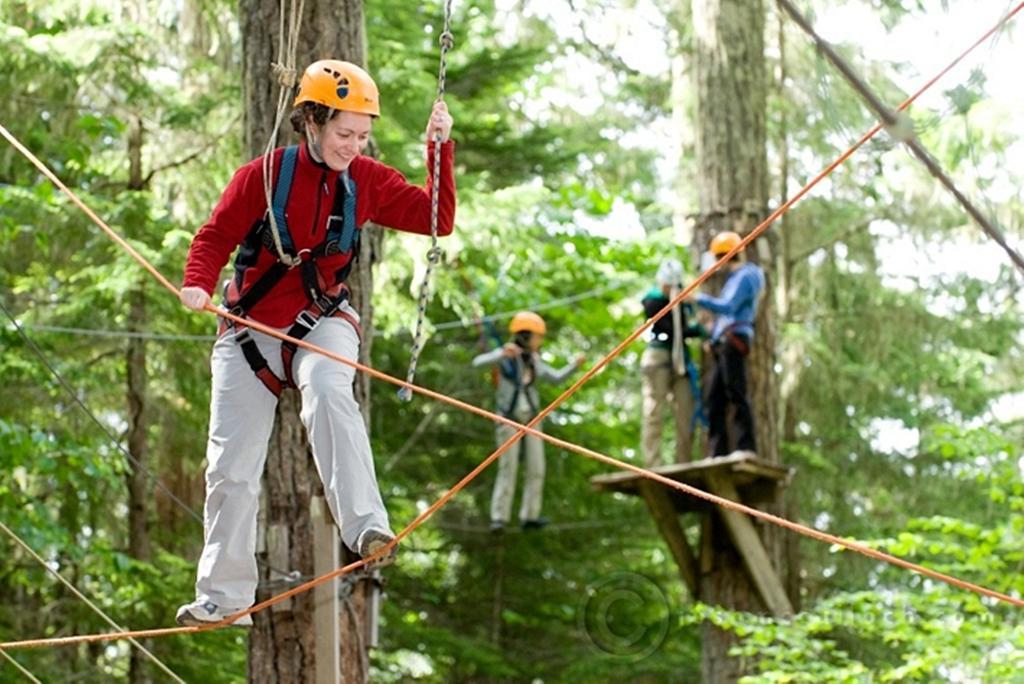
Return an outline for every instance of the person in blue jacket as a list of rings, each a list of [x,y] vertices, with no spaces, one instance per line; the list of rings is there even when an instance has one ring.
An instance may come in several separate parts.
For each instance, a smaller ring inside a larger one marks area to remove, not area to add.
[[[754,338],[754,323],[760,298],[765,288],[765,277],[761,268],[746,261],[745,255],[741,251],[728,264],[729,276],[719,296],[715,297],[702,293],[691,299],[696,305],[716,315],[710,338],[715,362],[705,399],[709,424],[708,433],[708,452],[713,458],[734,453],[753,457],[757,451],[752,407],[748,396],[746,360]],[[739,244],[741,239],[737,232],[725,231],[715,236],[710,243],[710,252],[719,259]],[[734,447],[730,449],[727,419],[729,404],[734,407],[733,427]]]

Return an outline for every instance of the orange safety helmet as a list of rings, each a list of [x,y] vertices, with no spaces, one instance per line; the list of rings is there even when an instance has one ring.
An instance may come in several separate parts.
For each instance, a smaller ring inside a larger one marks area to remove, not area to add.
[[[512,319],[509,325],[510,332],[514,334],[525,331],[542,335],[546,334],[546,325],[544,319],[536,313],[524,311],[516,314]]]
[[[741,240],[740,234],[730,231],[723,231],[718,234],[711,240],[710,247],[711,253],[717,257],[727,253],[740,244]]]
[[[375,117],[380,117],[378,88],[373,80],[365,70],[351,63],[338,60],[320,60],[311,64],[302,75],[297,96],[294,102],[296,107],[305,102],[319,103],[332,109],[365,114]]]

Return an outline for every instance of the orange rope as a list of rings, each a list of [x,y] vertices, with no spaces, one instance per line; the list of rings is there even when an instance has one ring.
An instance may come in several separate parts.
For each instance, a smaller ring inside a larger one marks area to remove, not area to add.
[[[567,450],[628,471],[728,509],[743,513],[817,540],[845,548],[966,590],[1024,608],[1024,600],[971,583],[877,550],[859,542],[844,539],[712,494],[538,431],[536,426],[658,320],[673,309],[819,183],[884,127],[877,123],[872,129],[759,225],[735,247],[689,285],[661,310],[632,333],[526,425],[429,389],[409,383],[302,340],[293,339],[273,328],[234,315],[208,304],[204,310],[330,358],[374,377],[494,421],[515,427],[518,431],[410,523],[388,544],[369,557],[334,570],[230,616],[221,622],[199,627],[180,627],[0,643],[0,649],[33,648],[117,640],[129,637],[144,638],[205,631],[226,626],[243,616],[255,613],[380,559],[463,489],[488,466],[525,435],[531,435]],[[82,209],[100,227],[172,292],[179,291],[125,241],[91,211],[47,167],[0,125],[0,133]],[[897,108],[901,112],[972,51],[1024,8],[1024,1]]]

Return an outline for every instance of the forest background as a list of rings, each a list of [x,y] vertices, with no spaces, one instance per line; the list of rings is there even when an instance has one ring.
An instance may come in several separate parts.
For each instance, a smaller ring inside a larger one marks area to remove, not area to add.
[[[1024,593],[1022,295],[1019,275],[903,149],[879,137],[774,226],[785,282],[777,290],[781,460],[798,471],[789,491],[800,520],[1005,592]],[[419,382],[476,405],[491,405],[491,377],[468,363],[489,341],[477,319],[492,315],[499,330],[516,309],[534,308],[548,319],[547,359],[559,366],[581,351],[594,361],[643,321],[639,302],[662,258],[677,257],[697,272],[688,217],[696,211],[691,6],[682,0],[456,1],[448,89],[458,145],[459,214],[429,312],[432,335],[420,365]],[[554,524],[540,535],[509,534],[500,558],[486,529],[492,473],[488,472],[411,537],[387,578],[379,647],[372,652],[373,681],[697,681],[700,670],[700,621],[708,620],[743,637],[736,655],[759,656],[755,681],[1017,681],[1024,668],[1024,622],[1019,611],[801,538],[801,614],[786,624],[691,602],[646,510],[638,500],[594,492],[588,480],[608,467],[549,447],[545,511]],[[133,627],[168,625],[176,606],[190,597],[202,529],[165,491],[201,511],[212,317],[188,314],[10,148],[0,147],[0,293],[4,307],[75,392],[71,398],[9,319],[0,329],[0,519],[121,623]],[[173,280],[179,279],[189,242],[243,158],[241,48],[236,5],[222,0],[0,0],[0,121],[45,160],[70,186]],[[958,182],[1019,244],[1024,228],[1024,92],[1019,86],[1020,29],[1010,26],[911,109],[916,132]],[[889,102],[896,103],[1013,5],[1004,1],[812,0],[802,6]],[[873,124],[871,114],[795,28],[765,3],[771,205],[775,207]],[[374,383],[372,434],[381,486],[396,524],[407,522],[493,450],[493,425],[424,399],[401,404],[390,386]],[[379,157],[416,180],[424,177],[422,130],[436,87],[439,2],[365,3],[368,66],[381,86],[384,115],[374,130]],[[548,420],[548,432],[626,460],[639,462],[639,342]],[[5,538],[0,543],[0,639],[102,631],[107,626]],[[400,376],[407,361],[427,241],[389,234],[376,273],[373,366]],[[245,636],[231,630],[150,642],[154,652],[187,681],[237,681],[246,666]],[[12,654],[43,681],[103,682],[128,678],[129,648],[122,644]],[[625,645],[598,639],[587,610],[610,581],[635,592],[614,619],[644,639]],[[144,439],[148,467],[167,490],[136,476],[115,443],[77,406],[82,401],[121,443]],[[145,487],[147,553],[129,547],[130,487]],[[19,681],[15,668],[0,660],[0,681]]]

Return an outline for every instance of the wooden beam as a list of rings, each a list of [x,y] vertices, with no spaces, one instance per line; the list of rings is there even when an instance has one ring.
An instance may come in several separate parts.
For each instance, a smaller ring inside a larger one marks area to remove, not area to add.
[[[744,560],[744,564],[771,613],[776,617],[791,617],[794,612],[784,587],[778,577],[767,553],[749,517],[738,512],[723,508],[719,511],[725,522],[731,538]],[[708,472],[708,482],[710,491],[720,497],[740,502],[740,498],[732,481],[727,474]]]
[[[697,487],[702,487],[709,473],[725,471],[735,473],[743,473],[741,484],[758,480],[788,482],[792,474],[791,469],[747,456],[727,456],[653,467],[649,470],[668,478]],[[637,495],[637,484],[648,479],[632,471],[618,471],[591,477],[591,484],[596,490],[616,491]]]
[[[315,631],[314,653],[315,657],[315,684],[340,684],[341,663],[338,586],[339,580],[335,579],[313,588],[314,615],[312,620]],[[322,496],[313,496],[310,503],[310,511],[313,530],[313,573],[318,576],[328,573],[338,567],[340,547],[338,533],[325,500]]]
[[[692,597],[696,599],[698,591],[696,561],[687,541],[675,508],[669,496],[669,490],[661,484],[650,481],[640,482],[640,492],[650,510],[659,531],[665,540],[678,567],[682,578]]]

